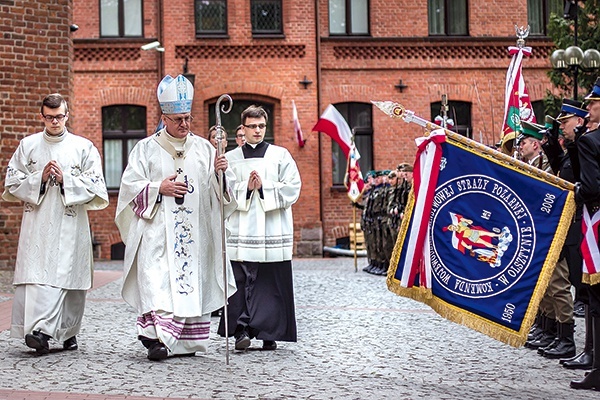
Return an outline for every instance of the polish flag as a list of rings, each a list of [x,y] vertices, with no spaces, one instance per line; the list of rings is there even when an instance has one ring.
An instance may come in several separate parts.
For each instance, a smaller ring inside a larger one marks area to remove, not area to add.
[[[598,244],[598,232],[600,224],[600,211],[598,211],[591,216],[588,210],[588,207],[584,205],[583,210],[582,226],[583,238],[581,245],[581,250],[583,261],[583,282],[591,285],[600,283],[600,250]]]
[[[306,141],[303,137],[303,135],[298,117],[298,115],[296,107],[294,100],[292,100],[293,112],[293,121],[295,134],[299,147],[303,148],[306,142]]]
[[[363,193],[365,184],[358,161],[359,155],[355,145],[352,144],[348,159],[346,174],[344,181],[348,191],[347,193],[352,202],[355,203],[359,200]]]
[[[323,132],[332,138],[341,148],[346,158],[348,158],[352,144],[352,134],[351,130],[343,116],[340,114],[334,106],[330,104],[325,110],[312,130],[316,132]]]

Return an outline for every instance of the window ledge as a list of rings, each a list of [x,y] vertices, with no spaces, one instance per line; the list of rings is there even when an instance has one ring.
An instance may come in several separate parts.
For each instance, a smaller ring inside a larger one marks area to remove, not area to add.
[[[230,39],[230,36],[227,34],[218,34],[200,33],[196,33],[196,39]]]
[[[347,188],[342,184],[333,184],[330,188],[330,192],[347,192]]]
[[[285,39],[285,35],[283,34],[267,34],[253,33],[252,36],[253,39]]]

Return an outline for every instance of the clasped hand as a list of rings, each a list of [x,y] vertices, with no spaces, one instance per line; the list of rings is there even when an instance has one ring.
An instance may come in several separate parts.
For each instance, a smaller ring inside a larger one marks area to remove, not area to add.
[[[56,183],[63,184],[63,173],[56,160],[51,160],[44,168],[42,174],[42,180],[45,184],[53,175]]]
[[[262,187],[262,181],[257,171],[253,170],[250,174],[248,181],[248,190],[251,191],[257,189],[261,189]]]

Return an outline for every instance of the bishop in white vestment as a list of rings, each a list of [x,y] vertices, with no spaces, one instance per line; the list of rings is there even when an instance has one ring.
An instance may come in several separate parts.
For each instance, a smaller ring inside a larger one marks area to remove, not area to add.
[[[181,75],[176,78],[166,77],[158,88],[165,128],[137,143],[130,154],[128,166],[123,174],[117,209],[116,222],[125,245],[123,297],[138,313],[137,325],[138,337],[148,350],[148,358],[157,361],[172,355],[192,355],[198,351],[206,351],[209,335],[211,312],[223,307],[225,302],[225,287],[221,243],[221,198],[224,206],[224,216],[228,215],[237,207],[229,187],[236,181],[233,173],[226,169],[227,161],[224,156],[217,157],[215,149],[208,140],[189,132],[191,101],[193,90],[188,80]],[[235,283],[230,264],[227,259],[227,295],[235,293]],[[217,169],[224,172],[224,192],[220,193]]]

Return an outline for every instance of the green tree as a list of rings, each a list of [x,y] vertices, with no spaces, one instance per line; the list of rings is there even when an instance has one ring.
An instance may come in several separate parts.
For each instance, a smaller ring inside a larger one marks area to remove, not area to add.
[[[590,48],[600,50],[600,0],[591,0],[577,1],[577,45],[584,51]],[[550,115],[558,115],[563,97],[571,98],[573,94],[573,73],[569,69],[562,71],[551,69],[548,73],[550,80],[555,87],[559,89],[559,95],[555,96],[549,90],[544,100],[545,112]],[[548,30],[548,35],[553,41],[557,49],[564,49],[575,44],[574,35],[574,19],[565,19],[562,15],[551,14]],[[579,70],[577,82],[578,86],[578,100],[582,100],[591,89],[600,71],[596,69],[592,71],[585,71]]]

